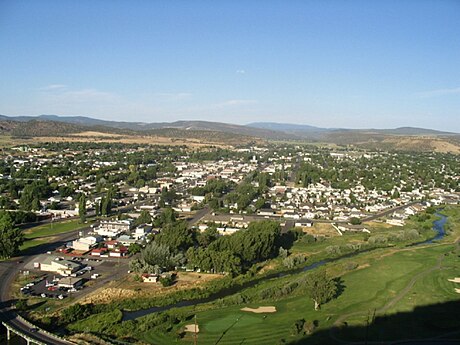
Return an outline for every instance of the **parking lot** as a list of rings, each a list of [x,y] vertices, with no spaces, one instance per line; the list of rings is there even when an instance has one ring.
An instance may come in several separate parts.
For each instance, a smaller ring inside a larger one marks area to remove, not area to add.
[[[126,274],[128,265],[128,260],[106,259],[95,258],[82,256],[78,257],[61,256],[52,254],[41,254],[25,265],[24,270],[39,277],[33,282],[21,287],[21,293],[25,295],[37,297],[62,299],[66,298],[71,294],[74,296],[86,295],[88,293],[112,280],[115,276],[119,277],[122,274]],[[80,269],[68,276],[63,276],[57,273],[42,271],[37,267],[37,263],[43,262],[50,258],[57,260],[67,260],[81,264]]]

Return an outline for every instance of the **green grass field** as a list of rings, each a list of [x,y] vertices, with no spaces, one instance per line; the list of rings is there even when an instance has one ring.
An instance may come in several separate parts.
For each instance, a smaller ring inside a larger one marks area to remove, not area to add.
[[[277,313],[257,314],[240,311],[243,306],[235,306],[210,310],[196,313],[200,329],[199,344],[275,344],[297,340],[300,337],[292,334],[294,322],[299,319],[319,320],[319,330],[330,328],[339,318],[351,325],[363,325],[370,311],[376,309],[379,316],[379,310],[391,303],[410,283],[413,277],[422,274],[411,289],[404,293],[399,302],[382,312],[382,314],[393,314],[397,312],[412,310],[414,306],[460,299],[460,295],[456,294],[452,283],[447,281],[448,276],[452,278],[460,273],[460,263],[453,254],[445,257],[441,270],[436,270],[425,275],[421,273],[437,264],[438,258],[453,250],[453,246],[442,245],[433,247],[411,249],[382,257],[381,253],[365,255],[359,259],[361,265],[365,260],[370,266],[346,273],[342,277],[345,288],[343,293],[336,299],[324,305],[320,311],[314,311],[312,301],[306,296],[298,296],[277,301],[264,301],[259,304],[253,304],[248,307],[269,306],[276,306]],[[152,331],[145,334],[143,340],[153,344],[170,344],[174,338]],[[325,338],[328,333],[324,331],[324,337],[314,339],[319,342],[332,342]],[[189,333],[182,342],[192,341],[193,337]],[[179,324],[171,334],[180,329],[188,323]],[[391,338],[391,332],[387,331],[387,336]],[[354,338],[354,333],[347,336]]]
[[[23,251],[50,241],[50,237],[59,234],[83,228],[89,226],[86,224],[82,224],[77,220],[72,220],[68,221],[54,223],[50,223],[41,225],[28,229],[24,231],[25,240],[23,245],[21,246],[20,250]]]

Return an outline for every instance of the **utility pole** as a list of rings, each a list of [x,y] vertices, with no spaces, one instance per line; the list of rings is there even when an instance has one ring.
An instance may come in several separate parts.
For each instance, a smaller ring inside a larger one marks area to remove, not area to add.
[[[194,320],[194,345],[197,345],[197,320],[196,315],[195,313]]]

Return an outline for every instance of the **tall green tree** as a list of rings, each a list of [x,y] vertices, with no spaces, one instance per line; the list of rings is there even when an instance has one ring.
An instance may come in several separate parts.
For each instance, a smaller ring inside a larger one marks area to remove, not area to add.
[[[83,223],[86,221],[87,210],[86,207],[86,195],[83,193],[82,193],[79,199],[79,212],[80,222]]]
[[[151,224],[152,220],[152,218],[150,214],[147,210],[142,210],[138,218],[136,219],[135,224],[136,225],[147,224]]]
[[[19,248],[24,242],[24,238],[22,232],[18,228],[14,228],[12,219],[7,212],[1,212],[0,215],[0,258],[8,258],[12,256],[18,252]]]
[[[310,298],[314,301],[315,305],[315,310],[319,310],[321,305],[325,303],[334,298],[336,294],[337,290],[337,285],[335,281],[327,276],[325,270],[321,270],[311,274],[306,278],[305,285]]]

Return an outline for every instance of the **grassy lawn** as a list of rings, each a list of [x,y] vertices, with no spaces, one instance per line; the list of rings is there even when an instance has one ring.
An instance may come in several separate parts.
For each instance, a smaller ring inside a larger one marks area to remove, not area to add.
[[[28,229],[24,231],[25,240],[24,244],[20,248],[21,251],[37,246],[41,244],[49,242],[52,237],[59,234],[87,227],[87,224],[82,224],[77,220],[72,220],[68,221],[54,223],[50,223],[41,225]]]
[[[281,344],[283,339],[288,342],[296,340],[300,337],[293,334],[292,330],[296,319],[319,320],[319,330],[325,330],[331,327],[335,321],[341,318],[351,326],[365,324],[369,311],[378,310],[394,299],[409,283],[414,276],[436,265],[440,256],[452,250],[453,245],[432,247],[412,249],[381,256],[382,252],[365,255],[358,260],[362,265],[364,260],[369,266],[346,273],[342,277],[345,288],[344,292],[336,299],[324,305],[320,311],[314,311],[312,301],[306,296],[296,296],[277,301],[264,301],[259,304],[250,304],[249,307],[268,306],[276,306],[278,312],[271,314],[257,314],[240,311],[245,305],[235,306],[197,312],[197,318],[200,331],[198,338],[200,344],[246,344]],[[443,262],[442,270],[437,270],[421,277],[403,298],[391,308],[385,311],[386,315],[412,310],[415,306],[460,299],[460,295],[456,294],[453,289],[453,283],[447,282],[447,277],[454,278],[460,267],[455,255],[449,254]],[[168,344],[174,341],[172,337],[166,337],[164,333],[149,331],[142,339],[153,344]],[[322,336],[310,339],[315,343],[330,342],[327,331]],[[176,326],[170,334],[174,334],[184,326],[194,322],[190,321]],[[349,333],[345,335],[352,339],[363,335]],[[190,333],[181,342],[194,341]],[[386,337],[391,338],[391,330],[387,330]],[[331,267],[331,271],[335,270],[335,266]]]

